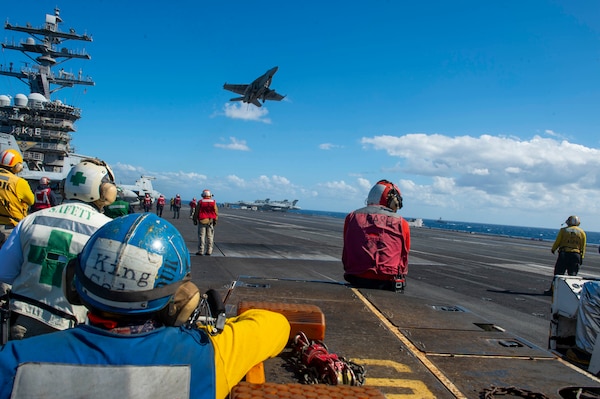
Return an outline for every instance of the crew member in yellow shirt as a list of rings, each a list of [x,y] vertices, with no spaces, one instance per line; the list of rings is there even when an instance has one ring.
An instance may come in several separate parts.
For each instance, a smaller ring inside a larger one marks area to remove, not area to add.
[[[570,276],[576,276],[583,261],[586,248],[586,233],[579,227],[580,223],[580,218],[574,215],[570,215],[565,222],[566,226],[560,229],[551,250],[553,255],[557,249],[559,252],[554,269],[554,275],[562,275],[566,273]],[[552,288],[544,292],[545,295],[552,295]]]
[[[28,182],[17,175],[23,168],[23,159],[20,153],[14,149],[8,149],[0,153],[0,248],[14,228],[28,213],[29,207],[33,205],[35,201],[34,195]]]

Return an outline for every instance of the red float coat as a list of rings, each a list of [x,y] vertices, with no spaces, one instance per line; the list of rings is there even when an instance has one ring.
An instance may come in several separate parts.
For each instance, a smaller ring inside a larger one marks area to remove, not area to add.
[[[407,221],[390,209],[379,205],[372,205],[354,211],[346,216],[343,235],[344,243],[342,258],[345,273],[364,278],[383,280],[392,280],[397,276],[406,275],[408,270],[408,255],[410,248],[410,229]]]
[[[210,223],[214,220],[218,219],[218,209],[215,199],[203,198],[198,202],[194,216],[195,219],[202,224],[206,224]]]
[[[51,187],[39,187],[34,193],[35,197],[35,204],[31,207],[35,210],[50,208],[54,204],[51,204]]]

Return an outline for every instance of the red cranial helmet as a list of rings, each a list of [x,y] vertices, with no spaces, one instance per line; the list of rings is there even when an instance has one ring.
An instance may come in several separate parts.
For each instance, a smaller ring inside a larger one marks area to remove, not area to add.
[[[395,211],[402,208],[402,197],[399,188],[391,182],[387,180],[379,180],[370,191],[367,198],[367,205],[381,205],[389,208]]]

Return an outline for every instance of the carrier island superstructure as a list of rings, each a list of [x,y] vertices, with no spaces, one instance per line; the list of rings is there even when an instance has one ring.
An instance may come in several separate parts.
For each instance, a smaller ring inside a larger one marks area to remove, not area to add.
[[[66,32],[60,31],[59,26],[63,21],[60,16],[60,10],[56,8],[53,15],[46,14],[44,26],[33,27],[29,22],[24,26],[6,22],[4,27],[8,31],[22,32],[30,36],[17,43],[13,38],[2,43],[2,49],[21,51],[31,62],[24,62],[19,65],[10,62],[6,65],[0,65],[0,75],[18,79],[29,87],[28,95],[18,93],[13,96],[0,92],[0,132],[5,139],[9,135],[14,137],[24,157],[26,168],[20,175],[32,183],[45,175],[55,182],[62,181],[72,166],[86,156],[75,154],[71,145],[72,133],[76,131],[75,122],[81,117],[81,109],[51,97],[59,90],[77,85],[94,86],[94,81],[89,77],[84,75],[81,69],[75,72],[66,69],[62,64],[73,59],[88,60],[92,58],[84,51],[75,51],[64,46],[65,42],[72,40],[91,42],[93,37],[85,33],[79,34],[72,27]]]

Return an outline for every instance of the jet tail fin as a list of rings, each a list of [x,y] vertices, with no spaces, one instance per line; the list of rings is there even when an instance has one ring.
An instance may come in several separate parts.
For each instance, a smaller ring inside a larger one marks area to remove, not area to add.
[[[230,101],[243,101],[244,99],[244,97],[238,97],[234,98],[231,98]]]
[[[260,102],[256,99],[255,98],[252,102],[255,106],[260,107],[262,106]]]

